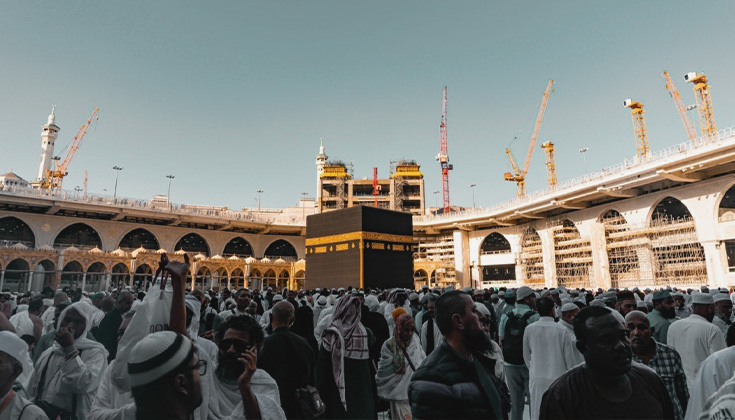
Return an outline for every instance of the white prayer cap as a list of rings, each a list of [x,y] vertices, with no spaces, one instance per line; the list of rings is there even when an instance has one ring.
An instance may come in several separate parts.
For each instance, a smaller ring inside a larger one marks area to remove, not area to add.
[[[534,292],[533,289],[527,286],[522,286],[517,289],[515,294],[516,294],[517,301],[519,301],[535,293]]]
[[[475,302],[475,306],[479,312],[480,312],[484,315],[489,318],[491,317],[489,310],[484,304]]]
[[[418,294],[414,292],[413,292],[409,294],[408,299],[410,300],[414,300],[419,298]]]
[[[502,290],[498,292],[498,296],[500,297],[504,297],[505,295],[505,291],[502,291]]]
[[[172,372],[183,363],[192,358],[194,348],[191,340],[180,334],[168,330],[147,335],[135,345],[131,352],[128,362],[128,370],[131,387],[139,387],[154,382]]]
[[[326,297],[322,295],[317,300],[317,304],[320,306],[326,306],[327,302],[327,298]]]
[[[683,293],[676,291],[678,292],[673,293],[672,297],[682,297],[684,296]]]
[[[24,372],[28,373],[33,369],[29,356],[29,348],[26,342],[21,339],[14,333],[10,331],[0,331],[0,350],[21,363]]]
[[[53,306],[53,299],[43,299],[43,305],[48,307]]]
[[[279,294],[277,294],[272,298],[273,302],[283,301],[283,296]]]
[[[714,301],[712,295],[705,293],[698,293],[692,297],[692,304],[714,304]]]
[[[720,293],[713,296],[713,302],[716,303],[722,301],[730,301],[730,296],[724,293]]]
[[[634,292],[638,292],[639,290],[640,289],[636,286],[637,287],[633,287],[632,290]]]
[[[600,299],[594,299],[594,300],[590,302],[590,306],[598,306],[602,307],[605,306],[603,301]]]
[[[568,312],[579,309],[579,308],[576,304],[572,303],[565,303],[562,307],[561,309],[562,313]]]

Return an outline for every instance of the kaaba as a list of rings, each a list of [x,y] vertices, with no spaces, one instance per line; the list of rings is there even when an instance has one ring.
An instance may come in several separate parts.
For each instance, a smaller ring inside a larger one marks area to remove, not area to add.
[[[412,255],[413,233],[412,214],[365,206],[356,206],[349,208],[307,216],[306,247],[306,283],[308,288],[327,287],[391,288],[396,287],[413,288],[413,259]]]

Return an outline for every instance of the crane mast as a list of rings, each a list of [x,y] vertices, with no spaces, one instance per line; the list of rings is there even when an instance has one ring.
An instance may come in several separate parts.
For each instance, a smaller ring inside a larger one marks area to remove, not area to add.
[[[42,186],[50,189],[56,192],[61,191],[64,177],[68,174],[67,170],[72,158],[80,146],[83,138],[92,122],[99,110],[95,108],[92,114],[84,125],[82,125],[70,144],[70,147],[63,160],[59,163],[59,158],[53,158],[56,163],[54,170],[47,170],[46,177],[47,182],[43,183]]]
[[[637,149],[637,156],[641,158],[646,156],[650,153],[650,149],[648,140],[643,107],[642,103],[630,99],[626,99],[624,102],[624,108],[631,108],[631,114],[633,121],[635,137]]]
[[[440,126],[440,151],[436,158],[436,159],[440,164],[442,172],[443,210],[445,214],[450,212],[449,179],[449,170],[453,170],[453,165],[449,163],[447,140],[447,88],[445,84],[443,88],[443,108]]]
[[[514,173],[504,173],[504,180],[509,181],[513,181],[517,183],[517,196],[521,197],[525,195],[525,178],[527,174],[534,149],[543,119],[552,85],[554,84],[554,80],[549,80],[548,84],[542,96],[542,100],[536,120],[534,128],[524,164],[523,170],[519,170],[508,148],[506,152],[513,168]]]
[[[707,83],[707,76],[693,72],[689,72],[684,77],[686,82],[694,83],[694,89],[700,121],[701,133],[702,137],[707,137],[714,138],[717,133],[717,128],[714,120],[713,109],[711,100],[710,87]]]
[[[686,112],[686,107],[677,89],[667,71],[663,71],[662,75],[666,80],[666,88],[669,92],[674,102],[688,136],[692,142],[696,137],[696,132],[694,126]]]
[[[553,187],[557,185],[557,177],[555,167],[555,156],[554,143],[550,141],[545,141],[540,147],[545,150],[547,173],[548,187]]]

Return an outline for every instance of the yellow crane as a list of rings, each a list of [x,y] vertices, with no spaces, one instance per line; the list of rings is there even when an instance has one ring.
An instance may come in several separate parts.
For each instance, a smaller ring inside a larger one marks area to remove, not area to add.
[[[557,177],[555,168],[554,143],[550,141],[545,141],[547,142],[542,143],[540,147],[545,150],[547,172],[548,186],[553,187],[557,185]]]
[[[713,138],[717,133],[716,125],[714,120],[713,109],[711,100],[710,87],[707,83],[707,76],[693,72],[689,72],[684,76],[685,82],[694,83],[694,89],[697,105],[700,121],[701,135]]]
[[[506,148],[506,153],[512,166],[513,172],[506,172],[504,175],[504,180],[516,182],[518,187],[517,192],[517,196],[520,197],[525,196],[525,178],[527,174],[534,149],[545,111],[551,89],[554,82],[553,80],[549,80],[548,84],[543,94],[541,103],[528,149],[523,169],[520,171],[513,157],[510,149]]]
[[[50,189],[56,192],[61,191],[64,177],[68,174],[67,170],[72,158],[80,146],[83,138],[93,119],[97,118],[98,108],[95,108],[92,114],[85,124],[81,126],[78,132],[74,137],[66,154],[63,160],[59,163],[60,158],[56,157],[54,158],[55,164],[55,170],[46,170],[46,179],[41,183],[41,187]]]
[[[696,137],[696,132],[693,124],[688,116],[686,107],[677,89],[667,71],[663,71],[662,75],[666,80],[666,88],[669,92],[674,102],[688,136],[692,142]]]
[[[624,108],[630,108],[633,121],[637,151],[637,157],[645,157],[650,153],[650,149],[648,140],[643,107],[642,103],[627,98],[624,102]]]

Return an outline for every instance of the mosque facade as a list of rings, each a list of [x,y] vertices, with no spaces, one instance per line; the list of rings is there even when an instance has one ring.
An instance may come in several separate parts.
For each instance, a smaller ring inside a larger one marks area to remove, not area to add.
[[[710,137],[699,138],[565,183],[487,208],[464,209],[446,214],[431,214],[425,209],[423,179],[415,162],[404,162],[406,195],[397,200],[384,194],[377,197],[384,207],[393,208],[402,202],[413,215],[415,285],[454,285],[479,287],[527,284],[534,287],[563,285],[567,287],[694,286],[705,284],[722,287],[735,286],[735,163],[735,134],[730,127]],[[323,146],[317,158],[317,200],[301,200],[297,208],[232,210],[225,207],[172,204],[165,200],[140,200],[32,187],[39,179],[28,182],[13,172],[0,176],[0,290],[21,291],[70,286],[92,291],[147,284],[151,281],[162,252],[177,260],[188,254],[192,263],[188,287],[208,288],[239,287],[305,287],[305,241],[307,216],[336,206],[369,205],[376,197],[346,197],[343,201],[328,198],[335,177],[323,176],[328,166]],[[42,155],[38,177],[48,168],[58,130],[53,112],[42,129]],[[385,185],[390,192],[396,181],[392,177]],[[367,185],[352,190],[367,191]]]

